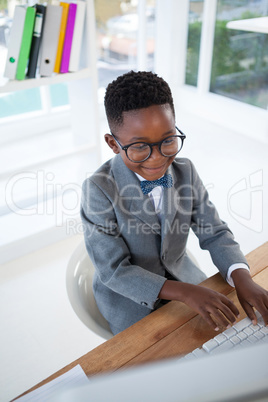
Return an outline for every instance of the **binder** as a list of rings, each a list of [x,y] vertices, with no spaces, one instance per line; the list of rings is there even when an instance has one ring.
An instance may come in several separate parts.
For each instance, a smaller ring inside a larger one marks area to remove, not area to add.
[[[40,46],[42,35],[44,25],[44,21],[45,17],[46,7],[42,5],[36,4],[35,6],[36,12],[34,28],[33,32],[31,48],[30,52],[28,68],[27,75],[30,78],[35,78],[36,74],[37,65]]]
[[[13,22],[10,33],[7,56],[4,74],[4,77],[11,79],[15,79],[20,49],[26,13],[26,8],[22,6],[16,6],[15,8]]]
[[[79,68],[80,57],[84,26],[85,16],[86,5],[85,1],[78,0],[76,3],[77,3],[77,8],[76,13],[74,30],[71,51],[69,65],[69,70],[70,72],[74,72],[78,70]]]
[[[60,72],[63,73],[67,73],[69,70],[69,63],[72,44],[75,20],[76,16],[77,4],[73,3],[70,3],[68,17],[66,29],[65,38],[62,55],[61,65]]]
[[[16,79],[19,80],[25,80],[26,70],[28,63],[32,39],[33,30],[34,26],[36,10],[32,7],[28,7],[26,11],[26,13],[21,44],[18,62],[16,74]]]
[[[59,37],[55,63],[54,70],[55,73],[59,73],[61,64],[62,54],[65,36],[67,22],[69,9],[69,3],[61,2],[60,5],[63,8],[62,13],[61,23]]]
[[[51,5],[47,5],[45,21],[43,34],[42,45],[40,53],[40,76],[50,76],[52,75],[55,63],[60,29],[63,8],[61,6]]]

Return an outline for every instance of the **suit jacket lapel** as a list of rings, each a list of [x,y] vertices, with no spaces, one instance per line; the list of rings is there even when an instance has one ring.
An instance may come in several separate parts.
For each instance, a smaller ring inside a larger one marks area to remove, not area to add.
[[[124,202],[124,206],[126,213],[130,212],[131,216],[134,216],[146,224],[150,226],[152,230],[158,234],[162,233],[159,221],[157,216],[155,212],[154,206],[148,195],[144,195],[141,190],[140,184],[138,179],[134,172],[127,168],[122,159],[120,155],[114,157],[112,163],[112,167],[115,180],[119,194],[120,198],[122,198]]]

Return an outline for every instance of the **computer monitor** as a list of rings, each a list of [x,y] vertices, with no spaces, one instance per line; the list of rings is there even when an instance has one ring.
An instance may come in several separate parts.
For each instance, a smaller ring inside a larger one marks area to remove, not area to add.
[[[160,402],[203,401],[208,402],[223,401],[268,401],[268,344],[261,344],[234,350],[211,356],[200,357],[194,360],[174,359],[142,365],[108,374],[90,377],[88,385],[75,388],[67,388],[53,399],[58,402],[82,402],[86,401],[103,402]]]

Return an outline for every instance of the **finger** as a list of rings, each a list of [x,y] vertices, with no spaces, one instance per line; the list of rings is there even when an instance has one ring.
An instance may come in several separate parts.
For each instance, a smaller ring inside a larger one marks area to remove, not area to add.
[[[266,309],[266,312],[262,313],[263,312],[259,311],[262,316],[265,326],[268,326],[268,313]]]
[[[225,328],[229,328],[230,327],[230,323],[222,313],[221,311],[217,310],[216,310],[211,313],[216,320],[217,323],[221,326]]]
[[[257,311],[258,310],[262,317],[265,325],[267,326],[268,324],[268,307],[265,306],[267,305],[262,304],[264,305],[256,306]]]
[[[267,302],[265,306],[265,310],[263,314],[262,312],[261,314],[264,320],[265,325],[268,326],[268,299]]]
[[[226,297],[225,296],[224,300],[221,300],[233,313],[236,317],[239,317],[240,315],[239,311],[235,304],[230,300]]]
[[[208,324],[210,326],[216,331],[219,331],[219,327],[212,318],[209,313],[205,312],[204,313],[200,313],[200,314],[202,317]]]
[[[228,320],[230,322],[233,324],[236,322],[236,318],[237,318],[234,312],[224,304],[221,304],[218,308],[220,311]]]
[[[247,315],[251,320],[253,324],[253,325],[257,325],[257,318],[256,316],[253,308],[249,303],[245,302],[242,305],[243,308]]]
[[[261,315],[263,319],[265,325],[267,326],[268,324],[268,293],[267,296],[262,299],[257,301],[254,305],[254,306],[258,311]]]

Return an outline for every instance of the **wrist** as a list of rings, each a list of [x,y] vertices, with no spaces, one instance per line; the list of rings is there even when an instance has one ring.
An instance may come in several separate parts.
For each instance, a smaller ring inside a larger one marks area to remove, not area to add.
[[[253,281],[252,280],[252,279],[249,271],[245,269],[241,268],[242,269],[237,269],[232,272],[231,277],[233,280],[235,287],[243,282]]]
[[[187,295],[191,292],[191,288],[197,286],[191,284],[180,282],[170,280],[166,280],[158,296],[160,299],[171,300],[175,300],[186,303],[185,302]]]

